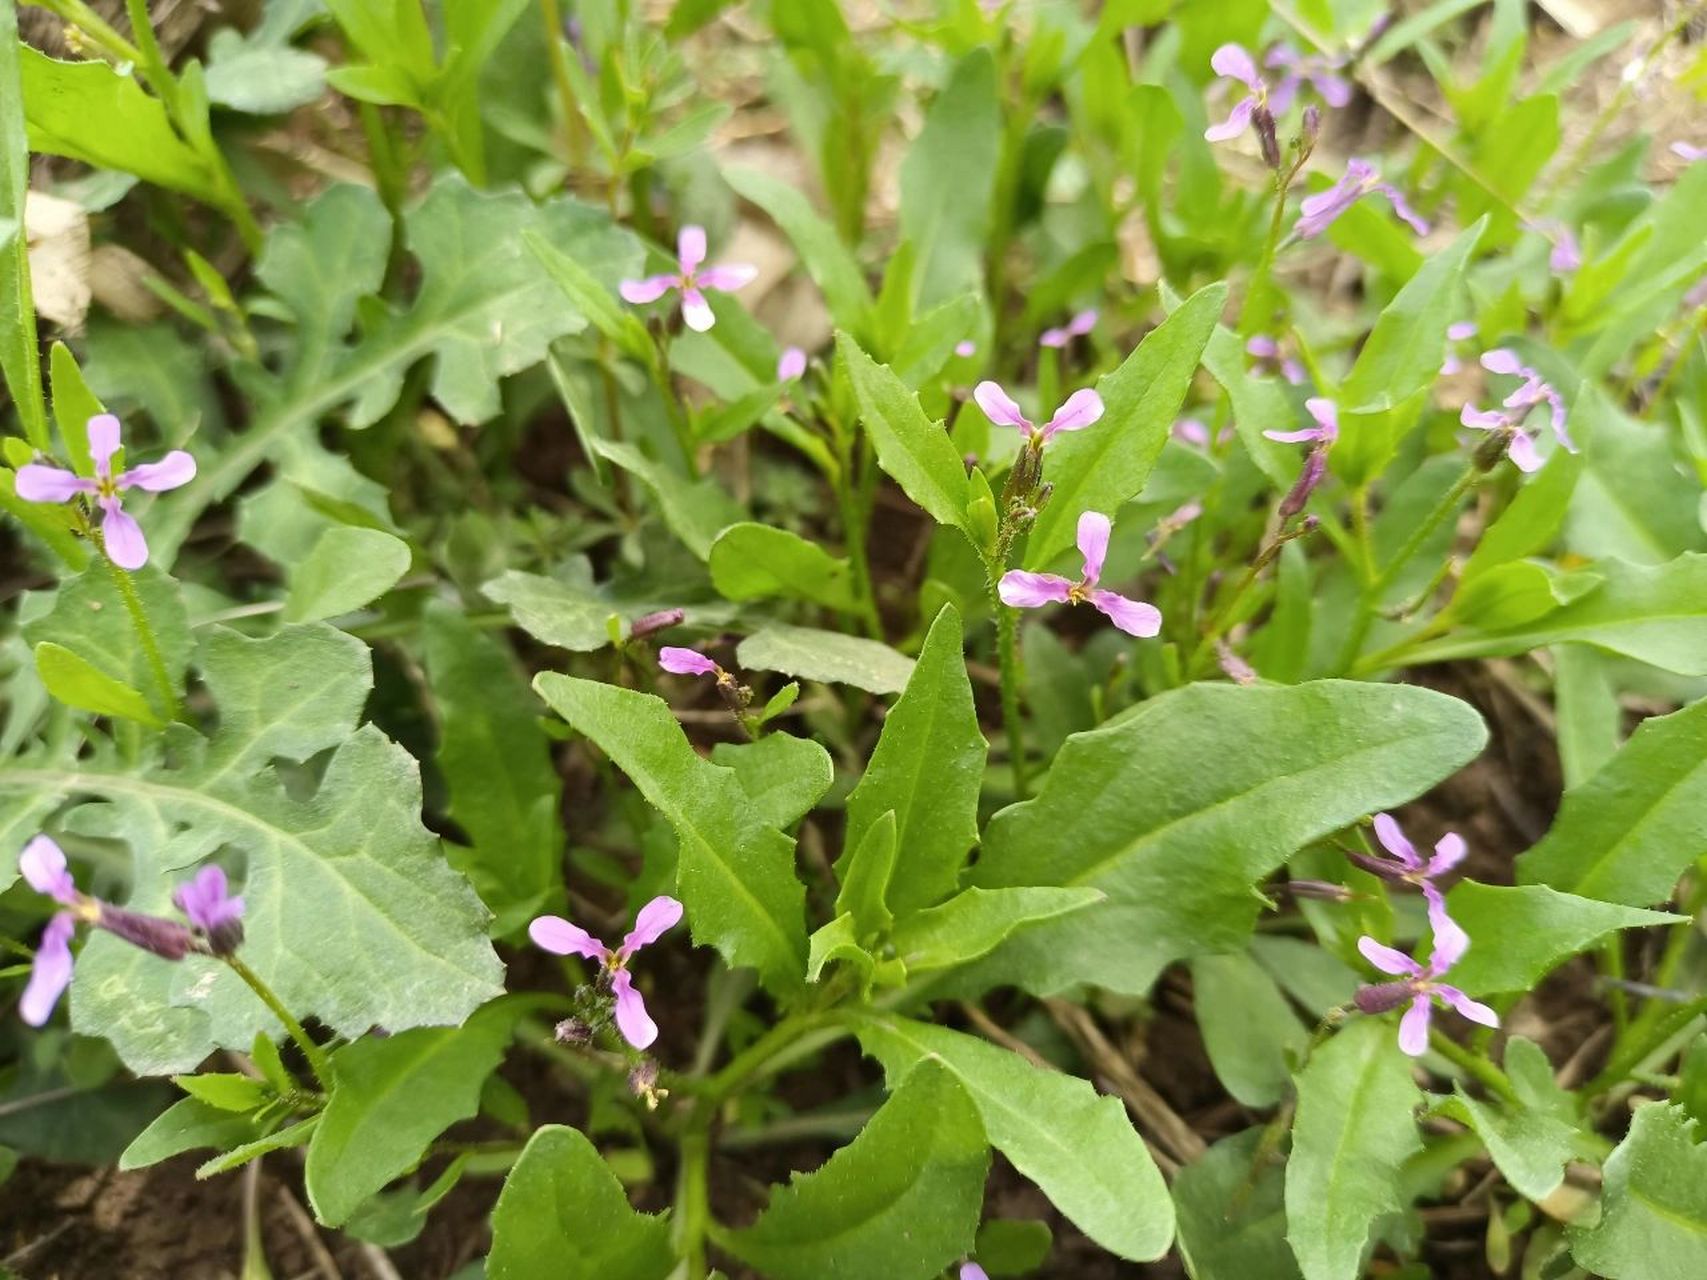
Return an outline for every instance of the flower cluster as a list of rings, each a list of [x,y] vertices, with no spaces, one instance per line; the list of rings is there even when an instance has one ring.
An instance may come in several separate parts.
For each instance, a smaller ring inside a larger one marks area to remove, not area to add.
[[[20,871],[29,886],[61,905],[44,929],[20,1005],[20,1014],[30,1026],[43,1026],[72,979],[74,960],[69,946],[78,922],[99,928],[166,960],[177,962],[193,952],[228,956],[242,940],[243,898],[230,896],[224,871],[216,866],[205,866],[190,883],[176,890],[174,901],[193,926],[123,908],[82,893],[76,886],[61,847],[48,836],[39,835],[28,843],[19,858]]]
[[[1503,408],[1483,410],[1467,403],[1460,414],[1463,426],[1494,433],[1490,438],[1494,447],[1504,452],[1521,471],[1531,472],[1543,465],[1533,437],[1522,427],[1536,408],[1546,404],[1551,429],[1560,446],[1571,452],[1578,451],[1566,431],[1566,411],[1562,397],[1536,370],[1523,364],[1516,353],[1508,349],[1494,349],[1483,354],[1479,363],[1489,372],[1519,377],[1524,381],[1502,401]]]
[[[538,946],[557,955],[576,955],[601,962],[600,981],[614,999],[614,1021],[623,1039],[637,1050],[646,1050],[657,1038],[659,1031],[634,984],[627,965],[636,952],[656,941],[683,918],[683,905],[673,897],[661,895],[652,899],[638,911],[634,925],[615,950],[562,916],[546,915],[535,918],[529,925],[529,935]]]
[[[1367,1014],[1376,1014],[1410,1004],[1400,1021],[1398,1044],[1404,1053],[1419,1057],[1427,1048],[1433,1006],[1436,1001],[1452,1008],[1470,1020],[1489,1027],[1499,1027],[1499,1016],[1488,1006],[1469,998],[1460,988],[1440,981],[1469,949],[1469,937],[1447,913],[1443,902],[1431,897],[1428,914],[1434,941],[1426,966],[1365,934],[1358,941],[1358,950],[1375,968],[1400,980],[1361,987],[1355,995],[1356,1008]]]
[[[758,274],[756,266],[736,263],[703,266],[708,251],[704,227],[686,224],[678,235],[678,272],[620,281],[619,291],[624,300],[637,305],[654,302],[673,290],[680,292],[683,320],[690,329],[702,332],[714,327],[715,316],[703,292],[707,289],[724,292],[737,290],[749,284]]]

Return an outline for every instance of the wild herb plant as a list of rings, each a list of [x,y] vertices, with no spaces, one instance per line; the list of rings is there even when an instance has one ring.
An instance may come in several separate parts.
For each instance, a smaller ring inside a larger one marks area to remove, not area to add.
[[[21,42],[9,0],[0,5],[0,362],[11,399],[0,484],[10,565],[0,759],[0,905],[8,925],[0,1149],[146,1169],[193,1151],[203,1179],[265,1161],[325,1227],[430,1273],[409,1246],[450,1202],[479,1207],[472,1274],[502,1280],[1179,1274],[1210,1280],[1493,1274],[1687,1280],[1706,1275],[1707,537],[1707,155],[1663,107],[1707,95],[1698,3],[1569,40],[1522,0],[1004,2],[267,0],[257,24],[166,51],[138,0],[118,20],[79,0],[41,0],[64,58]],[[49,320],[41,211],[56,197],[99,244],[88,317]],[[267,1275],[265,1237],[248,1222],[243,1274]]]

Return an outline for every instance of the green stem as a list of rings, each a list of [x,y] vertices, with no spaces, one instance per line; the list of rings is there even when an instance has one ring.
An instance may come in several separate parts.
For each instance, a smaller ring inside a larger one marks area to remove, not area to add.
[[[689,1280],[702,1280],[706,1273],[705,1238],[712,1225],[708,1194],[708,1171],[710,1140],[708,1128],[696,1125],[682,1136],[679,1146],[679,1168],[673,1210],[675,1217],[675,1241],[684,1271],[677,1273]]]
[[[840,509],[845,543],[856,597],[869,638],[883,640],[882,617],[877,610],[869,560],[869,511],[863,499],[862,490],[866,473],[872,470],[869,460],[862,457],[860,466],[856,468],[853,451],[839,426],[836,431],[838,473],[832,478]]]
[[[1506,1074],[1492,1063],[1460,1045],[1438,1030],[1431,1028],[1429,1039],[1433,1050],[1476,1079],[1502,1098],[1509,1101],[1517,1099],[1515,1090]]]
[[[293,1016],[267,984],[236,954],[224,956],[224,961],[250,988],[282,1024],[292,1039],[303,1053],[322,1091],[330,1094],[333,1082],[333,1073],[329,1057],[322,1048],[311,1039],[299,1021]]]
[[[579,170],[584,160],[585,142],[581,112],[568,68],[567,55],[564,50],[563,27],[558,0],[539,0],[546,33],[548,60],[563,114],[567,144],[567,156],[571,170]]]
[[[1646,1059],[1659,1050],[1671,1039],[1707,1011],[1707,995],[1670,1009],[1657,1018],[1648,1022],[1645,1029],[1636,1028],[1607,1066],[1585,1089],[1587,1095],[1594,1096],[1607,1092],[1623,1083],[1639,1070]]]
[[[990,593],[997,624],[1001,698],[1004,728],[1007,740],[1016,801],[1026,799],[1029,791],[1029,779],[1021,714],[1021,690],[1022,670],[1020,664],[1017,611],[1002,603],[996,586],[1000,576],[999,568],[993,568],[990,580]]]
[[[103,560],[123,600],[143,650],[144,656],[162,698],[167,719],[178,720],[184,717],[183,708],[165,664],[153,629],[130,574],[107,555],[104,541],[99,543]]]

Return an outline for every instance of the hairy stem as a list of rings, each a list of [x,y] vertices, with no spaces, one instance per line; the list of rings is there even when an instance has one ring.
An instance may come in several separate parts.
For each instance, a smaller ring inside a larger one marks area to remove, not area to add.
[[[322,1047],[313,1041],[301,1024],[288,1010],[268,985],[236,954],[223,957],[225,962],[250,988],[282,1024],[291,1038],[303,1053],[321,1090],[329,1093],[332,1087],[333,1075],[329,1058]]]
[[[103,559],[127,609],[152,676],[158,688],[167,718],[177,721],[185,716],[173,682],[164,662],[154,631],[130,574],[107,555],[104,541],[99,541]]]
[[[1477,1080],[1503,1099],[1515,1100],[1516,1094],[1508,1076],[1491,1062],[1459,1044],[1437,1029],[1431,1028],[1429,1039],[1431,1049]]]

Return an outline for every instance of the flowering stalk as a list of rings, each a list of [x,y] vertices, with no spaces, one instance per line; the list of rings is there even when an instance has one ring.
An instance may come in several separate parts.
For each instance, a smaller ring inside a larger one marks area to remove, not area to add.
[[[299,1021],[290,1012],[272,989],[235,952],[221,957],[226,965],[247,985],[284,1027],[287,1033],[303,1054],[322,1092],[330,1092],[334,1078],[330,1060],[324,1049],[313,1040]]]

